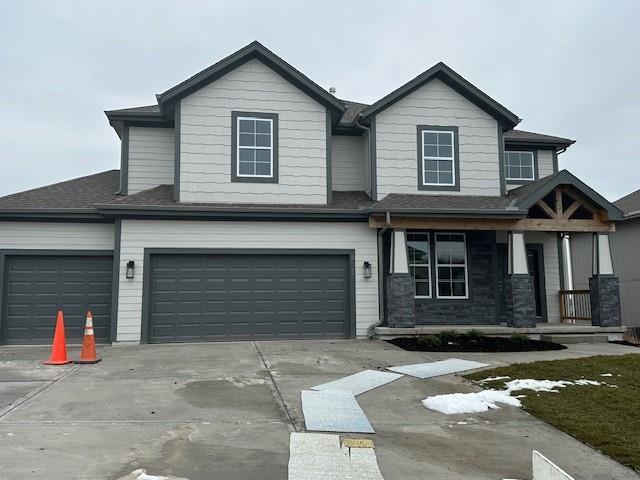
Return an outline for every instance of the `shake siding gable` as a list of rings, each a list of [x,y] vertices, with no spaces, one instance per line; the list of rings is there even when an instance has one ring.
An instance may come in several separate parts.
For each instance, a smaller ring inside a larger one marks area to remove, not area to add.
[[[343,249],[355,250],[355,273],[356,335],[366,336],[367,328],[378,320],[377,240],[375,230],[370,229],[366,223],[337,223],[242,222],[168,221],[148,220],[122,220],[119,278],[119,296],[117,341],[139,341],[141,337],[141,325],[144,261],[144,249],[148,248],[285,249]],[[125,279],[126,263],[131,260],[135,261],[136,274],[134,279]],[[372,263],[372,278],[364,279],[362,273],[362,266],[365,261]]]
[[[326,135],[326,108],[321,105],[255,58],[181,100],[180,177],[180,200],[184,202],[288,203],[323,204],[327,202]],[[279,147],[279,174],[278,183],[240,183],[231,181],[231,115],[232,111],[272,113],[278,113]]]
[[[129,126],[128,194],[132,194],[164,184],[173,184],[174,178],[174,128],[137,127]]]
[[[460,191],[445,192],[452,195],[500,195],[500,182],[497,120],[438,79],[434,79],[376,115],[377,196],[379,200],[391,193],[443,194],[441,191],[418,190],[418,167],[416,125],[442,126],[457,126],[459,130],[459,147]]]

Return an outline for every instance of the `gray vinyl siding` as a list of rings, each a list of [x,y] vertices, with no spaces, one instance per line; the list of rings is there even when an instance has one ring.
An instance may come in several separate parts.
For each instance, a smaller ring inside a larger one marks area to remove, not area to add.
[[[117,341],[139,341],[141,337],[141,323],[144,257],[144,248],[194,248],[301,249],[347,249],[355,251],[356,334],[360,336],[366,335],[367,327],[378,320],[377,247],[376,232],[365,223],[347,223],[307,222],[303,224],[283,222],[214,222],[198,221],[122,220],[121,251],[119,270],[119,296]],[[126,262],[130,260],[135,261],[136,274],[134,279],[125,279]],[[372,263],[372,278],[364,279],[362,273],[362,266],[365,261]]]
[[[129,195],[164,184],[174,184],[174,129],[168,128],[136,127],[131,126],[129,130],[128,181],[128,191]]]
[[[338,191],[366,191],[367,187],[366,160],[366,151],[365,138],[360,136],[332,135],[332,182],[333,190]]]
[[[288,203],[325,204],[327,198],[326,138],[326,108],[321,105],[258,60],[252,60],[181,100],[180,135],[180,200],[186,202]],[[279,174],[278,183],[231,182],[231,111],[273,113],[278,114],[279,142]]]
[[[541,178],[554,174],[553,159],[553,154],[552,150],[537,150],[538,170],[538,177]]]
[[[570,239],[573,277],[574,289],[589,289],[589,279],[592,274],[592,233],[570,233]]]
[[[460,191],[445,192],[452,195],[500,195],[500,181],[498,135],[497,121],[490,115],[436,78],[376,115],[377,196],[378,200],[391,193],[400,193],[443,194],[441,191],[418,190],[418,169],[416,125],[442,126],[457,126],[459,130],[459,147]]]
[[[622,325],[640,326],[640,218],[617,223],[615,232],[610,235],[610,245],[615,275],[619,278],[622,316]],[[588,288],[588,281],[592,274],[592,234],[571,235],[571,242],[574,278],[574,286],[578,289]]]
[[[560,323],[559,301],[560,281],[560,272],[557,243],[557,237],[555,233],[547,232],[535,232],[527,231],[525,234],[525,243],[535,243],[543,245],[543,250],[545,277],[545,281],[547,312],[547,321],[550,323]],[[507,243],[507,236],[506,232],[497,232],[497,239],[499,243]]]
[[[0,222],[0,249],[76,250],[112,250],[114,246],[114,225],[105,223],[20,222]]]

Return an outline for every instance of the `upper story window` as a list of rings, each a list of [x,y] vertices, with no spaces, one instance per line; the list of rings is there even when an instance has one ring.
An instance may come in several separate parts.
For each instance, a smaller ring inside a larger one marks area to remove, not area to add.
[[[534,152],[530,151],[505,151],[505,176],[506,180],[512,182],[527,181],[531,181],[535,180],[535,161]]]
[[[232,181],[246,182],[278,183],[278,114],[232,112]]]
[[[426,126],[418,126],[418,189],[423,190],[459,190],[458,137],[458,127]]]

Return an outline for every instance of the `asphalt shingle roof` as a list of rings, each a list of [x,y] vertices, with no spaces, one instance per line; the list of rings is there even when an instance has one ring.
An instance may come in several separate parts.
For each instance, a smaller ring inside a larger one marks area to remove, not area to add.
[[[0,211],[33,210],[37,211],[63,209],[68,210],[79,210],[94,211],[95,203],[104,203],[112,201],[117,197],[116,193],[119,189],[120,176],[119,169],[107,171],[21,192],[5,196],[0,198]]]
[[[521,130],[514,129],[504,132],[504,138],[507,142],[534,143],[547,144],[564,145],[568,146],[576,142],[573,140],[566,138],[543,134]]]
[[[439,210],[446,211],[479,211],[494,210],[498,211],[505,210],[512,201],[508,197],[496,196],[442,195],[405,194],[389,194],[383,199],[373,204],[369,210],[376,212],[387,212],[416,211],[420,210],[429,211],[435,211]]]
[[[613,202],[616,206],[622,210],[625,214],[629,214],[634,213],[640,211],[640,190],[637,190]]]
[[[113,207],[168,207],[190,209],[199,209],[215,211],[224,210],[245,211],[249,210],[274,211],[316,210],[320,211],[335,210],[363,211],[373,203],[365,192],[334,191],[332,204],[326,205],[290,204],[265,204],[245,203],[241,204],[219,203],[208,203],[176,202],[173,197],[173,185],[162,185],[131,195],[117,198],[113,201],[99,205],[104,208]]]

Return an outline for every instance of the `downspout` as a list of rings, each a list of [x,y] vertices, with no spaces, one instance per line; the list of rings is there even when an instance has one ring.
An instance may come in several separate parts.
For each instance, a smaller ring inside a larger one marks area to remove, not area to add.
[[[391,221],[391,216],[390,212],[385,212],[385,223],[382,229],[379,230],[377,234],[378,266],[378,284],[379,306],[379,320],[375,323],[370,325],[367,330],[367,337],[372,340],[375,336],[375,328],[381,326],[384,322],[384,277],[383,252],[383,234],[389,229]]]
[[[371,128],[360,123],[359,116],[355,118],[355,125],[359,128],[367,133],[367,157],[368,161],[369,185],[369,195],[375,202],[375,198],[373,198],[373,174],[372,170],[371,147]]]

